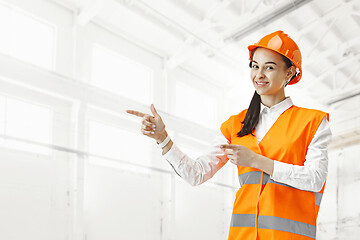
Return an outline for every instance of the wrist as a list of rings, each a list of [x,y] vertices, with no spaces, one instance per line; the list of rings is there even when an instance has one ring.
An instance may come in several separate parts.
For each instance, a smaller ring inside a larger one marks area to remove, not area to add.
[[[157,144],[161,143],[162,142],[166,139],[167,135],[168,135],[165,129],[160,133],[159,134],[159,138],[156,139]]]
[[[251,164],[252,166],[250,167],[256,168],[260,170],[263,170],[261,169],[264,164],[267,160],[271,160],[266,157],[260,154],[254,153],[253,158],[251,162],[253,164]]]
[[[259,164],[260,166],[259,162],[261,161],[260,157],[262,156],[258,154],[254,154],[251,160],[251,166],[249,167],[255,168],[259,168]]]
[[[256,154],[252,162],[253,168],[256,168],[272,176],[274,167],[274,160],[268,158],[262,155],[258,154]]]

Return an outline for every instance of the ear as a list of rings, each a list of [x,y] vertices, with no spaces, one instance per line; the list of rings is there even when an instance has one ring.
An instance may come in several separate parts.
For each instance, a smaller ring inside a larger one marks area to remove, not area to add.
[[[296,73],[296,67],[294,66],[292,66],[288,68],[287,74],[287,78],[290,80]]]

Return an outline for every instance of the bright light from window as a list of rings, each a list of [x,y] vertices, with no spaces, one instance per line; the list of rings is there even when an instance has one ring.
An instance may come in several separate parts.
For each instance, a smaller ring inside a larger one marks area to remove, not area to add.
[[[51,111],[48,108],[24,102],[19,100],[7,98],[6,102],[5,131],[6,135],[19,138],[48,144],[51,143],[51,137],[52,115]],[[6,140],[4,145],[7,147],[43,154],[49,154],[50,150],[47,148],[42,147],[31,144],[22,143],[18,141]]]
[[[9,7],[0,5],[0,32],[1,36],[0,41],[0,51],[36,65],[49,69],[54,69],[54,55],[55,49],[56,29],[48,24],[38,21],[38,20],[19,11],[13,10]]]
[[[98,87],[115,93],[136,101],[147,104],[152,100],[151,92],[153,73],[152,69],[135,62],[109,50],[105,49],[101,46],[95,45],[93,49],[92,64],[92,84]]]
[[[6,107],[6,98],[2,96],[0,96],[0,134],[5,134],[5,123]],[[0,145],[4,145],[4,139],[2,138],[0,138]]]
[[[9,45],[10,21],[10,13],[9,9],[0,4],[0,31],[1,35],[0,40],[0,52],[4,52],[2,53],[8,54],[9,49]]]
[[[176,82],[176,100],[175,102],[176,114],[190,121],[192,121],[209,128],[215,128],[216,99],[196,89],[181,82]]]
[[[113,158],[118,159],[125,161],[144,165],[148,165],[150,161],[151,149],[149,145],[149,140],[145,139],[146,136],[143,136],[139,134],[135,134],[118,128],[94,121],[90,121],[90,127],[89,142],[90,152],[101,156]]]

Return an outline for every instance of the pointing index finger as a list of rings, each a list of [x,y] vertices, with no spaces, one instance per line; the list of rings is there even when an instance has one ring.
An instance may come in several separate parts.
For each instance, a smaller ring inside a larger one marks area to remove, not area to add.
[[[144,117],[146,115],[144,113],[132,110],[126,110],[127,113],[140,117]]]

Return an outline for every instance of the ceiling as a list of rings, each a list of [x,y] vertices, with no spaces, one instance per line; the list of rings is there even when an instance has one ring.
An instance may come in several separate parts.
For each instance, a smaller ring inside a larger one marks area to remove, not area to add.
[[[360,0],[255,0],[249,1],[239,0],[79,0],[53,0],[77,12],[77,24],[86,25],[91,21],[119,34],[166,59],[167,67],[171,69],[180,67],[202,75],[217,85],[230,89],[235,84],[241,84],[240,78],[248,81],[249,71],[247,46],[259,40],[262,36],[277,30],[285,30],[298,44],[303,54],[303,78],[296,86],[289,86],[288,93],[307,107],[324,106],[339,124],[347,121],[360,120],[360,78]],[[354,130],[360,130],[359,126]]]

